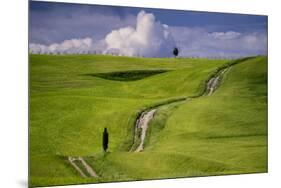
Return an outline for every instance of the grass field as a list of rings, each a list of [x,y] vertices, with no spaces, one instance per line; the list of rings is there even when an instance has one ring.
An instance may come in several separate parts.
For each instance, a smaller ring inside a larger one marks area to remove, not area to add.
[[[93,55],[30,55],[30,130],[29,134],[30,176],[29,182],[31,186],[39,186],[133,180],[163,178],[263,172],[267,172],[267,57],[259,57],[248,59],[232,66],[225,74],[217,91],[211,96],[192,97],[201,95],[205,88],[205,81],[221,67],[225,66],[230,60],[191,59],[185,58],[136,58]],[[128,152],[133,142],[134,124],[139,112],[159,104],[167,104],[158,107],[155,117],[150,123],[145,144],[145,151],[138,153]],[[83,156],[98,174],[100,178],[82,178],[68,162],[67,156]],[[102,133],[105,126],[109,133],[109,152],[104,155],[102,148]],[[180,100],[187,97],[187,100]]]

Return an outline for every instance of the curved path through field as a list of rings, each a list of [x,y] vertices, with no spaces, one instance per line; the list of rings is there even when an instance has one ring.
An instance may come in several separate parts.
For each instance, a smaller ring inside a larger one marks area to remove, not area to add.
[[[134,141],[130,151],[139,152],[143,151],[144,149],[144,144],[147,128],[148,130],[149,123],[153,118],[157,110],[158,109],[154,108],[152,109],[143,111],[137,120],[136,120],[134,136]],[[231,67],[227,67],[221,70],[207,81],[205,88],[205,92],[201,95],[197,97],[196,98],[207,95],[209,96],[212,95],[219,86],[221,80],[223,76],[230,68]],[[133,150],[133,146],[134,146],[138,139],[140,139],[140,142],[138,146],[135,150]],[[141,131],[140,133],[140,137],[138,134],[139,131]]]
[[[157,109],[161,106],[181,101],[185,101],[189,98],[181,98],[183,99],[178,99],[162,105],[158,105],[158,106],[148,110],[143,111],[137,119],[135,125],[134,138],[132,146],[130,150],[130,152],[140,152],[144,150],[144,142],[146,137],[146,133],[150,122],[154,117],[157,111]],[[192,98],[197,98],[203,96],[208,96],[212,95],[219,86],[220,83],[224,75],[231,67],[232,66],[240,62],[242,62],[250,58],[245,58],[237,61],[237,62],[223,68],[219,71],[213,76],[209,79],[207,81],[205,87],[205,91],[200,95]],[[86,161],[81,157],[70,157],[69,155],[68,160],[70,163],[74,168],[81,176],[86,178],[89,177],[99,177],[90,165],[88,165]]]

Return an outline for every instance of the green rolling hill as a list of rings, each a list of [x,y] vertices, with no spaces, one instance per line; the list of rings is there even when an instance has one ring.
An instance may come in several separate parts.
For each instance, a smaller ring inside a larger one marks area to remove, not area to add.
[[[30,55],[30,91],[30,119],[29,134],[30,186],[38,186],[135,180],[162,178],[186,177],[229,174],[267,172],[267,57],[261,56],[241,60],[236,64],[232,64],[235,60],[222,60],[178,58],[136,58],[95,55]],[[134,140],[135,121],[141,112],[152,107],[157,107],[156,115],[149,123],[143,152],[129,152]],[[93,168],[99,177],[83,178],[67,160],[68,156],[77,157],[83,157],[88,164]],[[224,74],[221,79],[217,90],[211,96],[201,95],[205,90],[207,80],[221,68],[232,65]],[[102,150],[102,133],[105,126],[109,132],[109,152],[104,154]]]

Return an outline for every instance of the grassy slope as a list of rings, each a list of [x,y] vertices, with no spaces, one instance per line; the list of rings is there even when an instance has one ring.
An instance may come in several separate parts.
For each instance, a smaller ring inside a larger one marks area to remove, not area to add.
[[[257,172],[267,172],[267,90],[266,86],[267,80],[267,60],[263,57],[258,57],[234,66],[226,75],[220,88],[211,96],[206,96],[191,100],[183,104],[183,102],[162,107],[151,124],[149,132],[149,139],[146,144],[145,152],[139,153],[110,153],[106,158],[98,157],[89,160],[104,178],[97,181],[113,181],[141,179],[193,176],[248,173]]]
[[[171,98],[196,95],[202,88],[202,84],[209,74],[224,63],[224,60],[161,59],[152,59],[83,55],[52,56],[44,55],[31,55],[30,60],[30,175],[30,185],[48,185],[97,181],[91,179],[81,179],[62,156],[89,156],[94,155],[99,157],[101,150],[101,139],[103,127],[108,127],[110,134],[110,151],[114,152],[127,150],[132,139],[133,125],[137,112],[149,106]],[[128,82],[112,81],[86,75],[88,74],[135,70],[160,70],[175,70],[134,81]],[[102,166],[104,161],[115,164],[114,160],[101,159],[96,163],[100,173],[109,174],[109,176],[98,181],[113,180],[121,176],[125,179],[132,179],[127,175],[119,175],[123,172],[116,165]],[[112,172],[116,168],[117,177]],[[119,155],[128,155],[123,152]],[[127,168],[125,163],[122,169]],[[135,154],[127,154],[131,157]],[[109,159],[113,156],[109,155]]]
[[[266,153],[267,149],[267,89],[266,85],[267,81],[267,64],[265,58],[256,58],[242,63],[235,66],[228,72],[218,91],[212,96],[195,99],[179,107],[168,119],[165,129],[161,134],[156,144],[150,149],[155,152],[164,150],[168,153],[176,153],[188,159],[201,160],[208,161],[210,166],[207,170],[198,165],[194,169],[189,167],[190,163],[183,163],[179,168],[183,170],[188,168],[191,175],[210,174],[262,172],[267,172],[267,157]],[[219,164],[221,170],[212,172],[212,168]]]

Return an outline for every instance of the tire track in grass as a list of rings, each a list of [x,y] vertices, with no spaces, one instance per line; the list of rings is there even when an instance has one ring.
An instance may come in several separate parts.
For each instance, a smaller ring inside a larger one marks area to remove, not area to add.
[[[70,163],[81,176],[82,177],[86,178],[87,177],[98,177],[98,176],[94,170],[90,167],[82,157],[70,157],[69,155],[68,160]],[[81,165],[78,165],[79,164]]]

